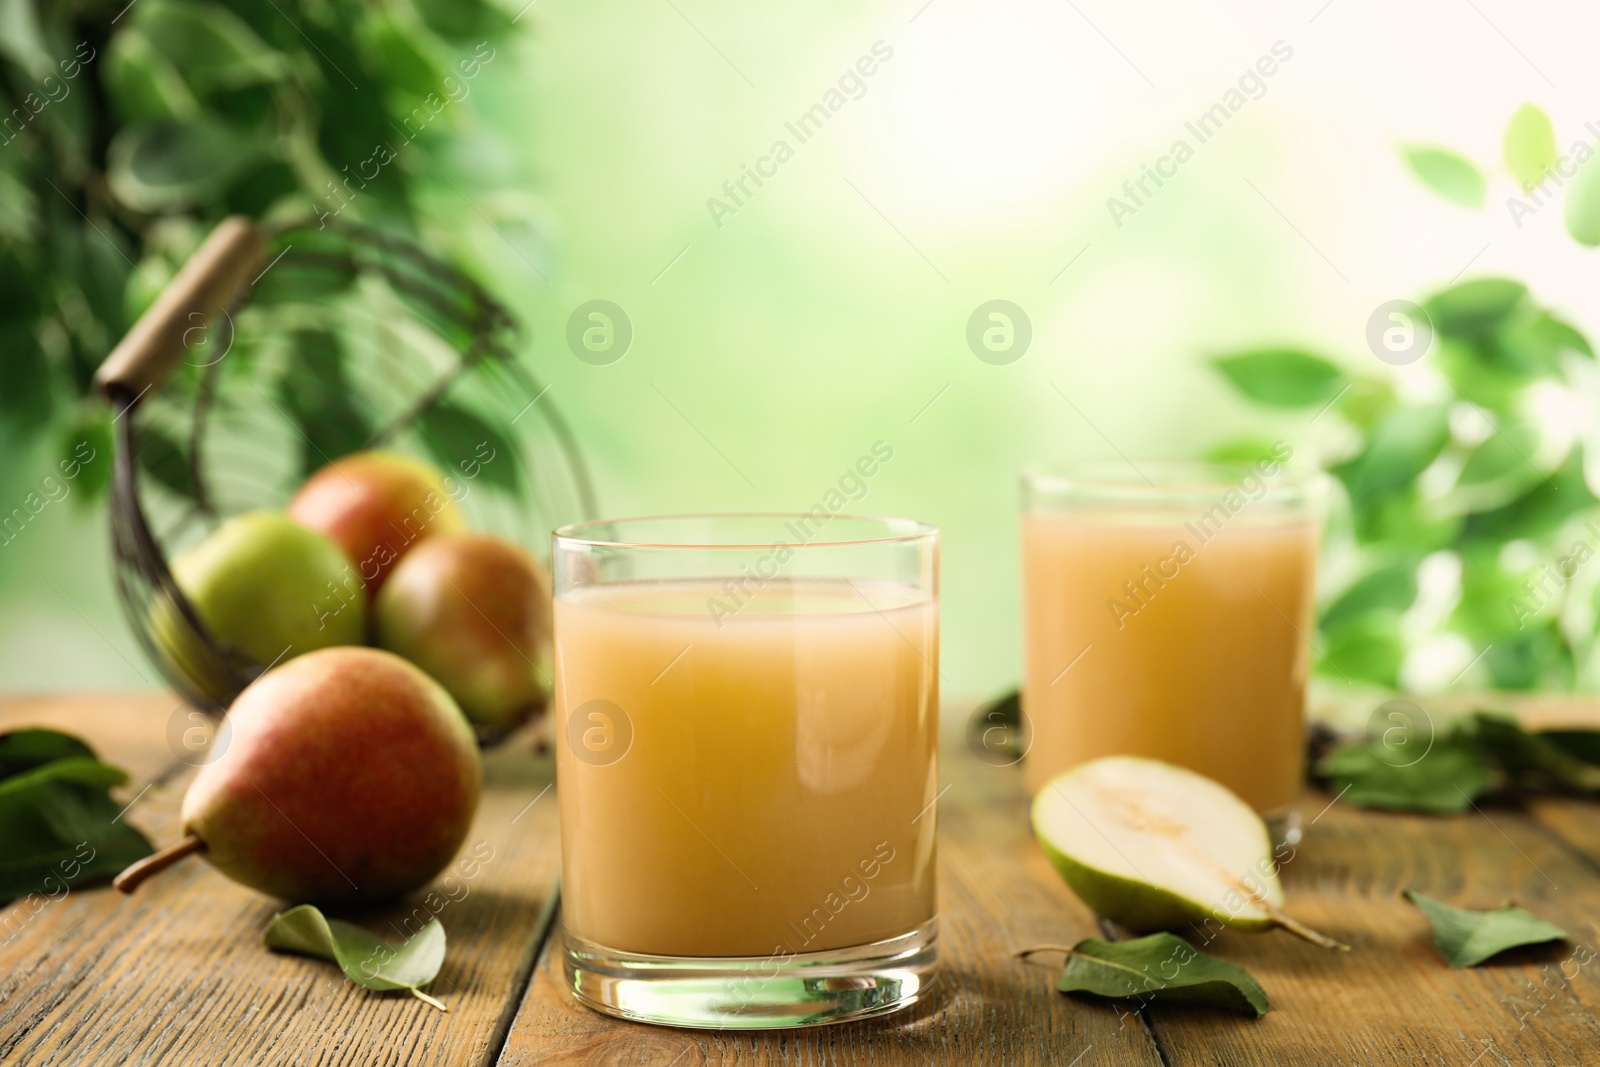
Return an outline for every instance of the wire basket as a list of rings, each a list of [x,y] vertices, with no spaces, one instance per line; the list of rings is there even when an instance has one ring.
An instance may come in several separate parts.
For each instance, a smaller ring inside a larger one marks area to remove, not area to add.
[[[269,667],[211,634],[174,579],[168,560],[234,513],[281,507],[308,474],[344,454],[379,447],[427,457],[445,472],[470,527],[507,538],[547,561],[550,529],[595,514],[591,482],[569,427],[540,382],[515,359],[516,324],[509,312],[468,276],[410,242],[365,226],[315,220],[264,227],[234,216],[213,231],[101,366],[96,381],[114,407],[115,457],[110,509],[115,580],[123,609],[145,652],[170,684],[194,707],[219,716],[245,686]],[[480,739],[490,743],[504,732],[480,729]]]

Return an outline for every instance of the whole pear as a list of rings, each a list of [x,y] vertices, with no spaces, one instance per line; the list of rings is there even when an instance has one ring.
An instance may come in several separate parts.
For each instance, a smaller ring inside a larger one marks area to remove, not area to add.
[[[518,546],[488,535],[456,534],[434,537],[414,548],[394,570],[374,605],[377,643],[420,666],[448,689],[471,720],[491,734],[511,729],[544,707],[548,694],[540,676],[551,635],[551,586],[544,566]]]
[[[289,502],[287,513],[294,521],[329,538],[341,548],[371,595],[375,595],[402,556],[426,537],[463,530],[465,523],[440,471],[421,460],[395,453],[370,451],[345,456],[320,469],[307,480]]]
[[[263,667],[320,648],[364,642],[367,605],[347,588],[350,579],[349,566],[335,544],[279,514],[259,510],[228,519],[201,542],[176,556],[171,567],[174,579],[211,635]],[[188,671],[173,606],[157,601],[155,627],[157,638]]]
[[[116,879],[117,888],[130,893],[144,878],[191,852],[199,852],[228,878],[289,902],[333,905],[387,900],[427,883],[452,859],[466,837],[480,796],[481,766],[475,739],[459,709],[440,685],[403,659],[378,649],[347,647],[312,652],[269,671],[244,690],[227,713],[222,755],[200,768],[180,809],[184,840],[131,867]]]

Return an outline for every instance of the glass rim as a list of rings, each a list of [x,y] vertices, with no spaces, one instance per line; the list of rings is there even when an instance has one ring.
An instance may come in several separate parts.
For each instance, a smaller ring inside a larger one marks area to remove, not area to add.
[[[1153,498],[1220,493],[1236,489],[1241,478],[1251,475],[1265,479],[1276,494],[1318,496],[1329,488],[1329,475],[1320,469],[1295,463],[1291,460],[1224,461],[1196,460],[1106,461],[1043,461],[1025,466],[1020,479],[1027,490],[1055,495],[1108,493],[1127,498]],[[1258,468],[1268,462],[1277,463],[1278,469],[1269,476]]]
[[[587,536],[583,535],[598,528],[648,524],[707,523],[761,520],[776,521],[815,520],[819,517],[811,512],[736,512],[651,515],[586,520],[561,526],[552,531],[552,540],[564,545],[661,550],[732,551],[768,550],[780,543],[794,550],[819,548],[911,543],[938,539],[939,530],[936,526],[913,519],[840,513],[826,515],[826,522],[840,521],[878,526],[884,532],[877,536],[784,542],[769,539],[753,541],[738,540],[722,541],[691,540],[671,541]]]

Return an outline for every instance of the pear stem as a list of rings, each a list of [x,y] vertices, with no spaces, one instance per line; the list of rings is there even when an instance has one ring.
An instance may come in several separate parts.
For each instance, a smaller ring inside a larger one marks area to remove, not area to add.
[[[407,987],[409,992],[418,999],[443,1012],[448,1012],[448,1006],[441,1001],[425,993],[414,987]]]
[[[113,887],[126,894],[130,894],[149,877],[160,872],[191,854],[204,851],[207,846],[201,838],[193,834],[188,834],[182,839],[129,866],[113,879]]]
[[[1350,946],[1317,931],[1297,921],[1276,908],[1268,905],[1267,910],[1270,918],[1274,924],[1290,933],[1322,948],[1346,952],[1352,951]]]

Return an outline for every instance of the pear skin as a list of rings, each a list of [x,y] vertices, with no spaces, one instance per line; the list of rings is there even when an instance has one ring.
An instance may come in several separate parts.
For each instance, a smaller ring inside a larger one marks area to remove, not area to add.
[[[518,546],[488,535],[457,534],[435,537],[417,546],[393,571],[374,605],[376,643],[416,663],[447,688],[471,721],[492,731],[510,729],[544,707],[548,695],[540,665],[548,655],[551,631],[551,586],[543,566]]]
[[[466,838],[480,797],[481,767],[477,746],[467,721],[446,691],[418,668],[382,650],[351,647],[314,651],[272,670],[250,685],[231,706],[226,721],[232,736],[220,757],[202,767],[185,796],[181,813],[184,840],[122,873],[115,884],[130,893],[145,877],[188,852],[201,852],[214,867],[237,882],[289,902],[328,905],[381,902],[423,885],[447,865]]]
[[[420,460],[396,453],[373,451],[343,456],[314,473],[292,498],[286,511],[292,520],[329,538],[340,547],[366,587],[369,597],[375,596],[401,558],[424,539],[464,529],[464,520],[442,472]]]
[[[350,576],[348,564],[335,544],[276,513],[260,511],[238,515],[224,522],[203,541],[179,554],[171,564],[174,578],[213,637],[250,658],[261,668],[315,649],[363,642],[366,628],[366,606],[359,595],[343,588]],[[153,628],[158,640],[187,672],[192,666],[195,653],[185,651],[174,607],[160,600],[153,609]]]

